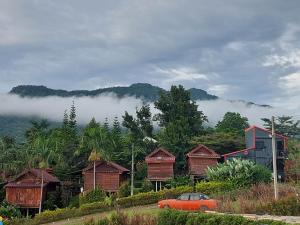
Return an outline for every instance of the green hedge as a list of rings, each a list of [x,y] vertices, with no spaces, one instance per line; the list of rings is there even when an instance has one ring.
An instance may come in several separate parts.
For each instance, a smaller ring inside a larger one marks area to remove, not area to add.
[[[293,196],[289,197],[288,197],[280,199],[276,201],[275,200],[262,206],[261,207],[261,208],[257,210],[265,213],[267,213],[266,212],[272,215],[276,215],[295,216],[300,216],[300,206],[299,199]]]
[[[157,203],[159,200],[172,198],[176,198],[181,194],[187,192],[192,192],[193,188],[189,186],[184,186],[180,187],[171,189],[166,189],[156,192],[153,191],[145,193],[141,193],[131,196],[117,199],[117,204],[121,207],[129,207]]]
[[[199,225],[197,224],[206,225],[287,225],[287,223],[283,222],[268,220],[262,220],[256,221],[244,218],[240,216],[226,215],[207,214],[199,213],[190,213],[181,211],[171,210],[162,210],[158,216],[158,225]]]
[[[85,204],[81,205],[80,208],[68,208],[58,209],[51,211],[47,210],[42,213],[38,215],[33,219],[27,220],[21,219],[8,223],[10,225],[35,225],[43,223],[48,223],[60,220],[101,212],[105,211],[112,210],[111,204],[105,201],[97,202]],[[128,207],[144,205],[157,203],[159,201],[165,199],[176,198],[183,193],[189,192],[193,192],[193,187],[189,186],[183,186],[175,188],[166,189],[156,192],[153,191],[145,193],[141,193],[131,196],[117,199],[116,202],[118,206],[124,208]],[[196,190],[203,193],[208,194],[221,191],[225,191],[229,190],[230,184],[223,182],[203,182],[196,185]]]
[[[204,194],[209,195],[221,193],[224,193],[232,190],[235,188],[233,184],[230,182],[212,181],[208,182],[200,182],[196,184],[196,191]]]

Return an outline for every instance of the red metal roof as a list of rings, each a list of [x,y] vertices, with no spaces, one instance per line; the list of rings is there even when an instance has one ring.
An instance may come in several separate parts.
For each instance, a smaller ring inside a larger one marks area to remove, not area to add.
[[[162,148],[157,148],[147,156],[146,155],[145,161],[148,163],[153,163],[157,162],[158,163],[163,162],[167,162],[174,163],[175,161],[175,156],[166,150]],[[161,152],[168,156],[155,156],[155,155],[160,152]]]
[[[96,163],[96,168],[101,165],[104,164],[105,164],[116,169],[120,173],[130,172],[129,170],[118,164],[113,162],[103,161],[99,161],[97,162]],[[93,169],[93,164],[91,164],[83,170],[83,173],[92,169]]]
[[[42,172],[43,174],[43,181],[45,184],[46,185],[50,183],[60,183],[59,179],[52,175],[47,172],[46,170],[42,169],[28,169],[21,173],[15,178],[6,185],[5,187],[33,187],[37,185],[40,185],[35,181],[36,182],[26,183],[18,183],[18,181],[22,179],[23,176],[29,173],[30,173],[38,179],[40,180],[42,177]]]
[[[254,125],[252,126],[248,127],[250,128],[245,129],[245,132],[247,132],[251,130],[256,129],[260,130],[264,132],[266,132],[270,134],[272,134],[272,132],[264,128],[262,128]],[[285,136],[277,133],[275,133],[276,136],[282,138],[287,139],[289,138]]]
[[[220,158],[220,155],[215,152],[214,150],[210,149],[204,145],[199,144],[198,146],[197,146],[193,149],[186,155],[189,157],[206,158]]]

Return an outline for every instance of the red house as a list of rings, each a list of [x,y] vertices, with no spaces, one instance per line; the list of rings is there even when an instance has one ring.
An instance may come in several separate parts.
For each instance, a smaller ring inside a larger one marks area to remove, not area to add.
[[[203,145],[199,145],[196,147],[187,154],[187,157],[189,172],[192,176],[193,175],[200,177],[203,177],[207,168],[213,166],[217,165],[220,155],[219,155],[212,150],[207,147]]]
[[[148,168],[148,178],[150,181],[154,181],[156,185],[156,190],[158,190],[158,186],[157,188],[158,183],[158,181],[161,189],[161,182],[163,182],[169,179],[174,177],[174,174],[173,165],[175,162],[175,156],[166,150],[162,148],[158,148],[148,155],[145,160],[147,164]]]
[[[49,170],[35,169],[30,169],[26,170],[20,174],[13,180],[8,183],[5,187],[6,191],[6,199],[10,204],[18,206],[22,208],[38,208],[41,200],[41,183],[43,177],[43,190],[42,201],[46,200],[47,196],[47,193],[57,190],[55,189],[60,185],[60,181],[54,176],[47,171]]]
[[[118,191],[121,184],[126,180],[127,176],[127,175],[130,171],[127,169],[117,164],[112,162],[103,161],[99,161],[97,162],[96,163],[96,186],[101,187],[104,191],[109,192],[116,192]],[[92,164],[87,167],[87,168],[83,170],[84,184],[84,191],[88,191],[93,190],[94,186],[94,168],[93,164]]]

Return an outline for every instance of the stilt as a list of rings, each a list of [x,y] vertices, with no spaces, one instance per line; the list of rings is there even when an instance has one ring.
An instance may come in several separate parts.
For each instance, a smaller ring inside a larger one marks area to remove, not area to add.
[[[157,180],[156,183],[156,193],[158,188]]]
[[[161,184],[162,182],[160,180],[160,185],[159,190],[161,190]]]
[[[29,218],[29,208],[27,208],[26,217]]]

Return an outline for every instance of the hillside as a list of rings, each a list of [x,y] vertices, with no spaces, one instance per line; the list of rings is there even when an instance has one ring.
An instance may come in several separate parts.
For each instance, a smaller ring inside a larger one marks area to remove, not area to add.
[[[131,96],[144,99],[144,100],[152,102],[158,99],[160,92],[167,92],[162,88],[145,83],[137,83],[131,85],[127,87],[113,87],[105,88],[94,90],[77,90],[71,91],[51,89],[44,86],[25,85],[21,85],[13,88],[9,93],[18,95],[24,97],[46,97],[50,96],[69,97],[81,97],[86,96],[93,97],[98,95],[112,93],[116,95],[117,97],[121,98],[127,96]],[[214,100],[218,98],[217,96],[209,94],[205,91],[201,89],[192,88],[188,90],[191,94],[193,100]]]

